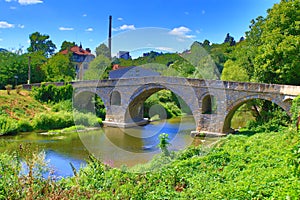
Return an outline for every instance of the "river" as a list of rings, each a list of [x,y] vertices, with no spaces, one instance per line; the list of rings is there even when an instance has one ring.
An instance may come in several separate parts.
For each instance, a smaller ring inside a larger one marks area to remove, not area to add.
[[[194,117],[187,116],[185,117],[179,117],[162,121],[155,121],[145,126],[124,129],[107,127],[98,130],[50,135],[45,135],[38,133],[21,133],[14,136],[6,136],[0,137],[0,142],[5,142],[5,147],[0,148],[0,153],[5,151],[12,152],[22,145],[31,143],[25,148],[37,147],[45,152],[45,158],[49,165],[54,171],[54,175],[64,177],[74,175],[69,163],[72,163],[77,170],[85,165],[89,155],[93,154],[96,158],[100,159],[105,163],[113,167],[119,167],[123,165],[131,166],[148,162],[156,154],[161,152],[157,147],[159,140],[158,136],[162,133],[168,133],[171,145],[169,147],[169,151],[177,151],[185,148],[196,141],[190,136],[190,132],[195,129]]]

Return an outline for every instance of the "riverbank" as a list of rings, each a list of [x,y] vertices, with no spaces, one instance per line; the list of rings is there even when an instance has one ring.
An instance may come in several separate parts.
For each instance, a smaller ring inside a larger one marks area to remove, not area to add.
[[[18,155],[24,154],[23,149],[13,155],[1,154],[0,159],[1,166],[5,166],[6,170],[0,171],[0,199],[22,199],[26,197],[34,199],[119,199],[156,199],[160,198],[169,199],[270,199],[298,199],[300,188],[299,152],[299,135],[294,128],[284,128],[278,132],[258,133],[245,131],[223,138],[210,149],[192,146],[187,149],[174,154],[170,157],[158,156],[146,165],[141,166],[145,171],[141,173],[128,172],[124,166],[121,170],[110,167],[93,158],[89,160],[87,166],[78,171],[74,171],[75,176],[57,181],[52,178],[45,179],[39,176],[39,172],[35,171],[35,176],[31,176],[29,172],[20,178]],[[37,152],[32,152],[31,159],[27,156],[27,162],[32,165],[38,163]]]
[[[10,95],[4,90],[0,90],[0,135],[16,134],[20,132],[29,132],[33,131],[42,132],[46,132],[49,130],[58,129],[62,129],[74,126],[97,127],[102,126],[102,120],[96,116],[90,113],[84,113],[78,112],[74,113],[72,106],[72,101],[68,100],[62,101],[58,103],[43,103],[34,99],[31,95],[31,91],[21,90],[19,93],[15,90],[10,91]]]

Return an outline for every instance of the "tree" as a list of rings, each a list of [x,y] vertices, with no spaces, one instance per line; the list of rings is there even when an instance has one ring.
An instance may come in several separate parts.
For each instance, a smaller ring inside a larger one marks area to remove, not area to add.
[[[259,41],[257,48],[258,52],[254,60],[255,79],[260,82],[286,84],[293,84],[300,85],[300,61],[299,57],[300,53],[300,0],[282,0],[279,4],[275,4],[272,9],[269,9],[267,16],[260,25],[260,32],[261,30]],[[254,31],[257,31],[251,29],[250,34]]]
[[[103,43],[99,45],[96,49],[96,54],[97,56],[102,55],[108,58],[110,58],[110,51],[108,47]]]
[[[86,80],[98,80],[106,78],[108,78],[108,70],[111,66],[111,63],[109,59],[103,55],[98,55],[94,60],[90,62],[89,69],[85,71],[83,79]]]
[[[43,72],[45,73],[46,81],[54,81],[52,82],[59,81],[63,81],[67,82],[73,80],[75,77],[75,69],[70,60],[68,56],[69,55],[65,55],[58,53],[51,57],[42,67]]]
[[[36,33],[33,33],[29,36],[30,40],[30,47],[27,48],[28,52],[42,52],[45,57],[49,57],[49,56],[54,54],[56,47],[54,43],[50,40],[49,41],[50,36],[46,35],[42,35],[42,34],[38,32],[34,32]]]
[[[68,48],[68,50],[77,45],[76,44],[75,42],[63,41],[63,43],[62,43],[60,51],[67,50]]]
[[[249,81],[249,78],[247,73],[245,69],[239,66],[238,64],[231,60],[227,60],[225,64],[224,63],[224,68],[222,74],[221,79],[227,81],[240,81],[244,82]]]
[[[236,43],[234,39],[234,37],[230,36],[230,35],[228,32],[224,41],[224,43],[228,43],[231,45],[229,46],[234,46]]]

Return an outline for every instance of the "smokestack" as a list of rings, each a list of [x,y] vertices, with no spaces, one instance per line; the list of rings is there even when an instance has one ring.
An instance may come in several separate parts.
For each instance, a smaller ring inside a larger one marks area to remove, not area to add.
[[[108,42],[109,54],[110,60],[112,57],[111,58],[112,55],[112,48],[111,44],[112,38],[112,17],[110,14],[109,19],[109,33]]]

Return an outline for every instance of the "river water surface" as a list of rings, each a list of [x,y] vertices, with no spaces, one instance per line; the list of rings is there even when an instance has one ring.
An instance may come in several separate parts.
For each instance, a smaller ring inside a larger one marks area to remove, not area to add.
[[[12,151],[29,142],[33,146],[37,146],[44,151],[50,167],[53,169],[56,176],[72,176],[73,174],[70,164],[71,163],[78,169],[86,164],[86,161],[91,154],[105,163],[115,167],[119,167],[123,165],[132,166],[150,161],[154,155],[161,152],[157,147],[159,143],[159,135],[166,132],[169,136],[171,145],[168,150],[175,151],[183,149],[195,142],[193,138],[190,136],[190,132],[195,129],[194,117],[186,117],[179,117],[162,121],[156,121],[144,126],[125,129],[105,127],[98,130],[50,135],[45,135],[38,133],[21,133],[15,136],[10,136],[0,137],[0,141],[5,141],[7,145],[3,148],[0,147],[0,153],[6,151]]]

